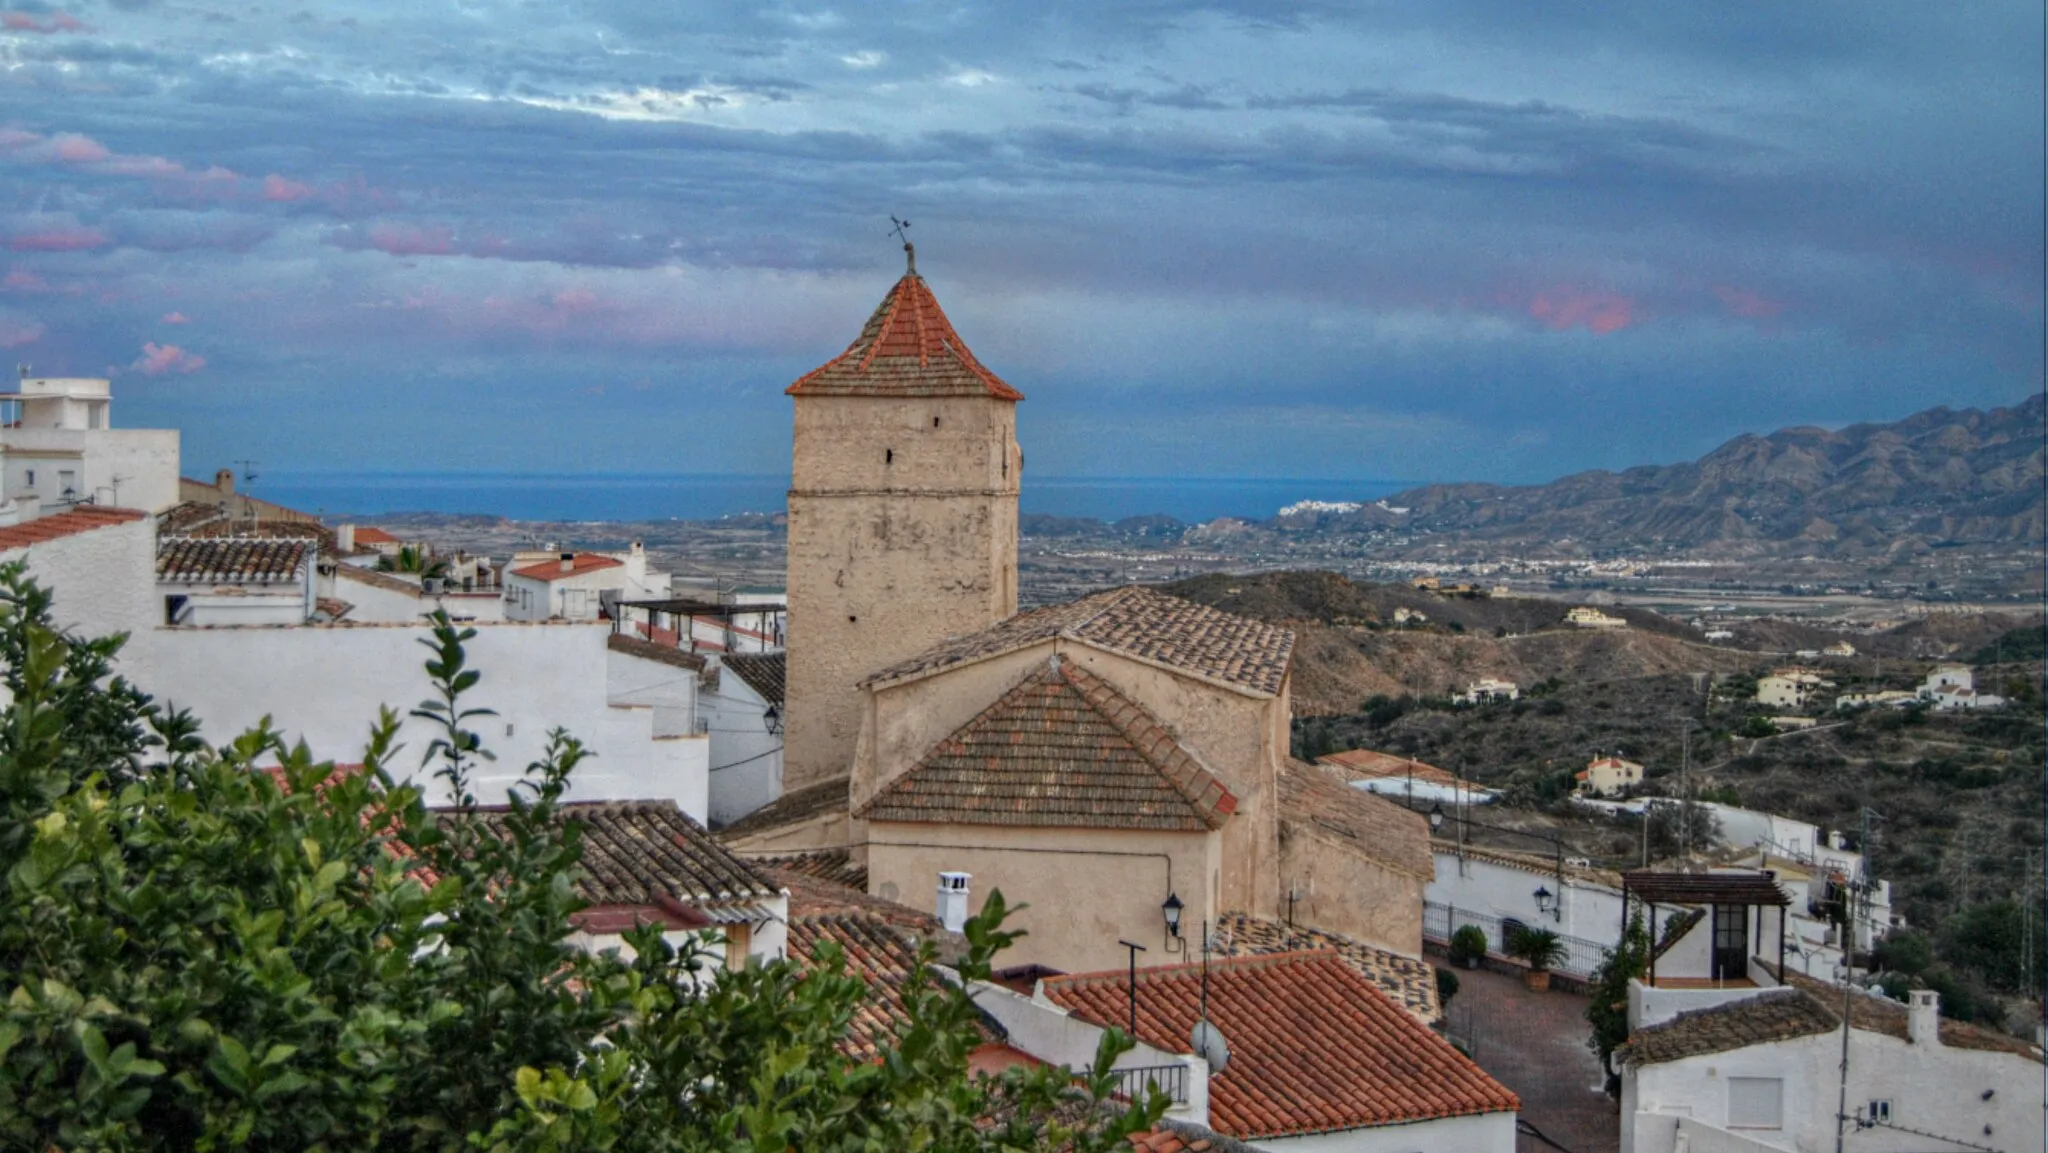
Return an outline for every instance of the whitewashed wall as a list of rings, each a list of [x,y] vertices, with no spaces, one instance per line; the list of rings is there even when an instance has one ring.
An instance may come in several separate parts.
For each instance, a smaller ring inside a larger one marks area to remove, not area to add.
[[[1515,1113],[1503,1112],[1438,1119],[1427,1121],[1297,1137],[1257,1139],[1256,1147],[1276,1153],[1516,1153]]]
[[[131,522],[115,524],[0,553],[0,561],[27,560],[29,574],[52,592],[53,618],[59,626],[89,637],[126,631],[133,639],[125,652],[123,671],[133,676],[147,666],[145,650],[149,635],[162,621],[162,606],[154,591],[155,547],[154,521],[144,518]]]
[[[1436,877],[1425,887],[1425,900],[1465,911],[1475,911],[1502,918],[1513,917],[1527,924],[1611,946],[1620,939],[1622,908],[1620,890],[1579,880],[1567,874],[1563,883],[1562,919],[1539,911],[1533,892],[1540,887],[1557,894],[1561,886],[1555,873],[1539,873],[1471,857],[1464,858],[1462,872],[1456,851],[1435,850]]]
[[[58,472],[69,469],[79,473],[75,481],[77,499],[97,498],[100,503],[157,512],[180,502],[178,473],[180,460],[179,433],[175,430],[120,429],[116,430],[10,429],[0,435],[0,446],[4,446],[6,491],[11,495],[34,490],[47,511],[57,505],[61,495]],[[31,490],[26,484],[26,472],[33,468],[37,481]],[[76,462],[61,460],[60,456],[75,456]]]
[[[155,629],[152,638],[156,667],[164,672],[161,695],[195,712],[211,741],[222,742],[269,714],[284,732],[303,737],[319,757],[357,761],[380,703],[405,712],[427,695],[425,625],[344,625],[288,628]],[[578,771],[572,799],[672,799],[699,821],[706,816],[708,743],[696,737],[655,740],[653,708],[614,708],[608,698],[606,626],[599,624],[479,625],[467,652],[482,678],[467,703],[498,712],[475,727],[497,759],[481,768],[475,786],[479,799],[494,803],[544,751],[548,730],[563,726],[599,754]],[[407,720],[395,770],[417,765],[434,733],[423,721]]]
[[[779,797],[782,790],[782,734],[769,732],[764,720],[768,702],[731,671],[721,671],[715,691],[706,691],[699,696],[698,709],[710,742],[710,810],[712,821],[721,825],[735,821]]]

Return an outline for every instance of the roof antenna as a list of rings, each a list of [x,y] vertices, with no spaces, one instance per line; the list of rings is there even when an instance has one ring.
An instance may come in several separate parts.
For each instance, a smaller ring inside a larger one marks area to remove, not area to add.
[[[914,244],[908,240],[906,230],[912,225],[909,220],[896,218],[892,213],[890,218],[894,227],[891,231],[903,244],[907,262],[907,275],[916,276]]]

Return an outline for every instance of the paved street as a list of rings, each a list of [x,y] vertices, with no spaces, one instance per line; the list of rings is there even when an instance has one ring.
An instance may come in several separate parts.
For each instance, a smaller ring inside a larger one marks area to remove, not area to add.
[[[1618,1143],[1618,1118],[1611,1099],[1602,1092],[1598,1063],[1585,1044],[1590,1031],[1585,1019],[1586,997],[1561,992],[1531,993],[1518,978],[1480,970],[1456,970],[1462,987],[1449,1008],[1451,1034],[1471,1041],[1476,1061],[1521,1098],[1521,1117],[1571,1153],[1615,1153]],[[1553,1148],[1525,1134],[1518,1139],[1518,1153],[1557,1153]]]

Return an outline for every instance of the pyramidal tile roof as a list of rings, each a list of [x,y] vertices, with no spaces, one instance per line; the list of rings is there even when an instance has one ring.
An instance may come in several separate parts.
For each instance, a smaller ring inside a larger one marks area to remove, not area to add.
[[[879,821],[1202,831],[1219,828],[1237,807],[1237,799],[1144,711],[1094,675],[1070,662],[1052,662],[1032,673],[984,711],[931,749],[918,763],[883,787],[856,815]]]
[[[785,391],[792,396],[951,397],[985,396],[1015,402],[1024,396],[981,364],[958,336],[924,279],[915,272],[914,257],[910,270],[891,289],[846,351],[800,378]]]
[[[1314,1134],[1519,1109],[1518,1098],[1333,952],[1309,951],[1210,960],[1206,1000],[1208,1017],[1226,1036],[1232,1053],[1228,1068],[1211,1078],[1209,1124],[1219,1133],[1245,1140]],[[1194,963],[1136,969],[1135,995],[1138,1039],[1168,1052],[1190,1053],[1189,1037],[1203,1010],[1203,965]],[[1124,1026],[1131,1009],[1131,979],[1125,968],[1106,972],[1044,978],[1038,989],[1047,1000],[1094,1024]]]
[[[1254,696],[1277,697],[1289,670],[1294,640],[1292,631],[1195,603],[1143,586],[1131,585],[1095,593],[1072,602],[1024,611],[977,633],[950,638],[919,655],[871,674],[862,686],[885,684],[1008,653],[1058,636],[1225,685]]]

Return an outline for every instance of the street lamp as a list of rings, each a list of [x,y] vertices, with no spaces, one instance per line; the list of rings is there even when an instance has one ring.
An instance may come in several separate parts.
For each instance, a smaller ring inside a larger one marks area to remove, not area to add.
[[[1534,892],[1534,896],[1539,912],[1550,915],[1557,906],[1557,899],[1546,886],[1540,886]]]
[[[1427,813],[1427,820],[1432,833],[1438,831],[1446,818],[1440,803],[1436,803]]]
[[[767,732],[772,735],[780,735],[783,729],[782,717],[779,709],[775,704],[770,704],[762,716],[762,721]]]
[[[1169,896],[1161,906],[1167,930],[1170,936],[1177,939],[1181,934],[1181,924],[1184,904],[1176,894],[1170,892]]]

